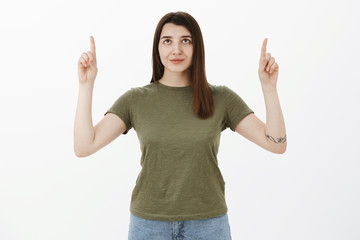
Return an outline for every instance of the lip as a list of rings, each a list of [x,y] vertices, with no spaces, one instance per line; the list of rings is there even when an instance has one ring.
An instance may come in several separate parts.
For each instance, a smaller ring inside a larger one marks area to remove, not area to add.
[[[184,59],[171,59],[170,61],[175,64],[176,64],[180,63],[184,61]]]

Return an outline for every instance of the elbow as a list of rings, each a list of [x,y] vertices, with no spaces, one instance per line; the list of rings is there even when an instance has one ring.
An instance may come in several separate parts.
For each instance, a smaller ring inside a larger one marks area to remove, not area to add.
[[[83,153],[75,150],[74,152],[77,157],[80,158],[86,157],[86,154]]]
[[[85,151],[83,151],[75,146],[74,147],[74,151],[75,155],[79,158],[83,158],[89,156],[90,154]]]
[[[268,144],[266,149],[267,149],[271,152],[278,154],[284,154],[286,151],[287,145],[286,136],[286,134],[284,138],[279,138],[276,140],[272,137],[267,134],[266,135]]]
[[[79,158],[83,158],[88,156],[87,155],[80,152],[75,151],[75,155]]]
[[[284,154],[286,152],[286,148],[282,149],[282,150],[277,153],[279,154]]]
[[[284,154],[286,151],[287,146],[286,141],[285,143],[279,144],[270,144],[273,146],[270,146],[266,149],[269,151],[276,154]]]
[[[285,143],[283,144],[277,149],[276,153],[279,154],[284,154],[286,152],[287,144]]]

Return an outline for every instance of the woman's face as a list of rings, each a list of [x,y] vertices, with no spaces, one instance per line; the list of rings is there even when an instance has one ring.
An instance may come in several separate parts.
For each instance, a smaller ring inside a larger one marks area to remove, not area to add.
[[[166,71],[176,72],[179,73],[187,70],[192,64],[193,47],[191,34],[186,27],[180,25],[176,25],[172,23],[167,23],[163,26],[158,47],[158,48],[161,61]]]

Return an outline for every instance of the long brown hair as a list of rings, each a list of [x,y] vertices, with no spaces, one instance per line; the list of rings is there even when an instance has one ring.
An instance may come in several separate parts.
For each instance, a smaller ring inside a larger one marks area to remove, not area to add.
[[[152,58],[153,72],[151,82],[158,81],[163,76],[164,70],[164,66],[162,63],[159,55],[158,46],[162,29],[166,23],[172,23],[176,25],[180,25],[186,27],[192,36],[193,46],[193,50],[191,70],[191,85],[193,88],[193,109],[196,115],[203,119],[206,119],[213,115],[214,107],[213,99],[206,76],[205,69],[205,56],[203,39],[200,27],[195,19],[189,14],[185,12],[177,11],[179,12],[172,12],[168,13],[162,17],[157,26],[154,36]]]

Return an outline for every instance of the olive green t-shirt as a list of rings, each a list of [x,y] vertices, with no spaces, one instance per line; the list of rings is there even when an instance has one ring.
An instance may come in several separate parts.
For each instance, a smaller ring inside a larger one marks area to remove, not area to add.
[[[212,92],[214,103],[214,116],[204,120],[198,117],[193,111],[192,86],[180,87],[172,87],[155,81],[144,86],[132,88],[121,95],[104,115],[110,112],[120,117],[126,125],[125,135],[132,127],[136,131],[139,141],[142,154],[140,162],[142,168],[138,176],[131,196],[130,212],[139,217],[154,220],[178,221],[202,219],[219,216],[227,213],[227,207],[225,199],[225,183],[218,165],[217,155],[222,131],[229,127],[233,131],[241,119],[253,112],[241,98],[240,96],[226,86],[209,85]]]

